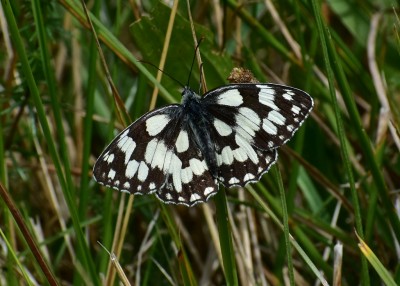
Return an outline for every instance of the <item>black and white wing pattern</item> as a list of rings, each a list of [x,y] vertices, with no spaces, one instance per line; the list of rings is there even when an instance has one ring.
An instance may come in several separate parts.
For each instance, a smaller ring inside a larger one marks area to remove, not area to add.
[[[291,139],[297,130],[308,116],[313,106],[313,100],[308,94],[301,90],[287,86],[275,84],[246,84],[242,83],[224,86],[208,92],[203,98],[203,102],[213,119],[212,123],[216,153],[219,171],[219,179],[227,188],[236,185],[243,186],[247,183],[258,181],[269,169],[275,162],[277,158],[277,149]]]
[[[93,175],[96,181],[108,187],[132,194],[150,194],[156,192],[157,197],[165,203],[173,203],[191,206],[197,203],[207,201],[209,197],[216,193],[218,189],[217,182],[210,173],[202,153],[193,140],[192,130],[186,130],[185,118],[182,114],[183,110],[181,105],[169,105],[146,114],[130,125],[115,138],[103,152],[94,166]]]
[[[200,97],[187,87],[182,94],[182,105],[170,105],[145,114],[119,134],[104,151],[96,162],[93,172],[96,181],[109,187],[133,194],[147,194],[154,193],[163,202],[190,206],[206,201],[218,191],[218,183],[222,183],[227,187],[244,185],[249,182],[258,181],[277,159],[277,148],[287,142],[308,116],[313,106],[312,98],[305,92],[288,86],[273,84],[232,84],[215,89]]]

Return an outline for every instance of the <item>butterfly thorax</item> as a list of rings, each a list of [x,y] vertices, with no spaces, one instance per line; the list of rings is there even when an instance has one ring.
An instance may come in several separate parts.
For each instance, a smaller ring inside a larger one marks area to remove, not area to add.
[[[215,154],[215,146],[209,132],[212,117],[202,103],[202,98],[188,87],[185,87],[182,93],[182,104],[183,120],[182,127],[189,130],[194,135],[193,140],[202,153],[208,166],[210,172],[214,178],[218,178],[217,169],[217,163]]]

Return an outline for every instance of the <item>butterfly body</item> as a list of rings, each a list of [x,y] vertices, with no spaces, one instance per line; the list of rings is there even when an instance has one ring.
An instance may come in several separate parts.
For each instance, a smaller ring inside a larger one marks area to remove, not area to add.
[[[94,167],[94,178],[100,183],[113,188],[135,194],[155,193],[159,199],[167,203],[183,204],[189,206],[206,201],[218,191],[218,182],[228,187],[237,185],[242,187],[249,182],[258,181],[277,159],[277,148],[290,139],[311,111],[313,104],[311,97],[305,92],[288,86],[272,84],[231,84],[207,92],[202,98],[186,86],[183,91],[181,104],[168,105],[145,114],[121,132],[100,156]]]
[[[193,140],[196,146],[202,153],[209,170],[213,177],[217,179],[217,162],[215,150],[215,146],[209,132],[211,123],[210,119],[213,117],[208,112],[206,107],[203,103],[202,98],[186,86],[182,93],[182,115],[185,119],[182,125],[182,130],[189,130],[193,135]]]

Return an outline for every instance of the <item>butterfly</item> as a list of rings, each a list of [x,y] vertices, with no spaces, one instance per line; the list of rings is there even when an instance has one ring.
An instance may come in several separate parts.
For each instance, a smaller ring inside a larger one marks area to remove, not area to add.
[[[95,181],[108,187],[132,194],[155,194],[162,202],[192,206],[204,202],[217,193],[219,183],[226,187],[243,186],[250,182],[259,181],[262,177],[277,160],[277,148],[286,143],[291,138],[308,116],[313,107],[313,99],[304,91],[288,86],[269,83],[237,83],[219,87],[200,96],[188,87],[183,88],[181,104],[168,105],[144,114],[119,134],[108,146],[100,156],[94,166],[93,173]]]

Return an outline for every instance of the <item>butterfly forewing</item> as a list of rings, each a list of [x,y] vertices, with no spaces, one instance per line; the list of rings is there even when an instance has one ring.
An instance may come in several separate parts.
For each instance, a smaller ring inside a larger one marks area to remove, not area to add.
[[[99,158],[94,167],[94,177],[96,181],[109,187],[134,194],[144,194],[156,192],[157,197],[165,203],[176,203],[191,206],[200,202],[204,202],[218,190],[215,180],[211,174],[200,150],[194,142],[192,131],[188,129],[184,121],[184,117],[180,116],[183,108],[179,105],[172,105],[146,114],[121,132],[107,148]]]
[[[305,92],[295,88],[287,86],[275,84],[232,84],[210,91],[205,95],[204,100],[211,114],[225,122],[236,130],[240,135],[248,140],[256,147],[264,150],[273,149],[279,147],[287,142],[301,125],[307,117],[313,106],[312,98]]]
[[[98,159],[94,168],[94,177],[100,183],[113,188],[135,194],[155,193],[160,200],[166,203],[183,204],[189,206],[206,201],[218,191],[218,182],[228,187],[236,185],[243,186],[250,182],[258,181],[277,159],[277,148],[289,140],[308,116],[313,106],[313,101],[307,93],[291,87],[274,84],[232,84],[212,90],[200,98],[192,91],[186,88],[183,93],[183,104],[164,107],[144,115],[119,134]]]
[[[277,153],[276,149],[290,139],[307,116],[312,107],[312,101],[307,94],[302,91],[286,86],[267,84],[236,84],[222,87],[211,91],[205,95],[203,101],[212,118],[212,126],[210,130],[215,146],[216,155],[219,168],[219,181],[228,187],[235,185],[243,186],[249,182],[258,181],[261,177],[277,159]]]

